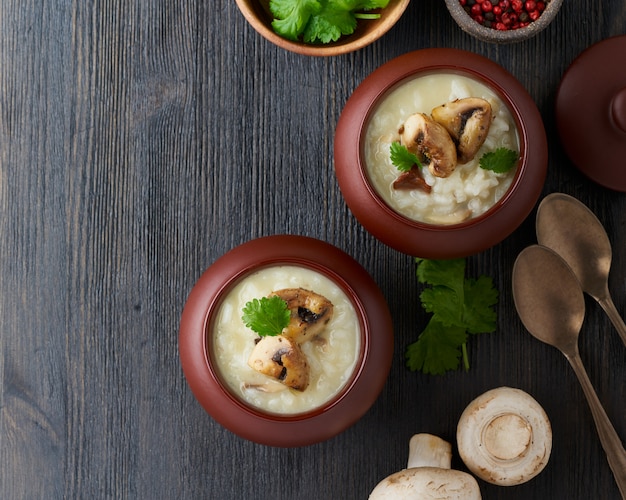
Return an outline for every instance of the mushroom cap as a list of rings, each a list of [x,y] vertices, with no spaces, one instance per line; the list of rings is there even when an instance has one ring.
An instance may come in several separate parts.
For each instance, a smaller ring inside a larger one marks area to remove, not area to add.
[[[274,291],[269,296],[277,296],[285,301],[290,312],[290,321],[287,327],[282,332],[283,335],[292,338],[298,342],[302,343],[316,337],[323,331],[332,318],[333,314],[333,304],[324,296],[303,288],[288,288]]]
[[[309,381],[310,368],[305,355],[296,341],[283,335],[262,337],[257,343],[248,358],[248,365],[259,372],[278,380],[287,386],[299,391],[303,391],[308,387]]]
[[[431,467],[418,467],[403,470],[393,474],[382,480],[374,489],[369,496],[369,500],[480,500],[481,496],[479,486],[473,476],[461,471]]]
[[[457,427],[457,441],[459,453],[466,466],[477,476],[490,483],[505,486],[520,484],[532,479],[544,469],[549,460],[552,444],[552,433],[549,420],[543,408],[527,392],[508,387],[501,387],[486,392],[471,402],[462,414]]]
[[[433,109],[431,113],[434,120],[442,125],[448,132],[457,145],[458,163],[463,164],[473,159],[487,137],[493,117],[491,105],[487,100],[475,97],[467,97],[446,103]]]
[[[448,177],[455,170],[457,163],[457,153],[456,148],[447,130],[429,116],[423,113],[415,113],[407,118],[400,130],[401,142],[407,149],[415,154],[420,158],[428,160],[428,168],[435,177]]]

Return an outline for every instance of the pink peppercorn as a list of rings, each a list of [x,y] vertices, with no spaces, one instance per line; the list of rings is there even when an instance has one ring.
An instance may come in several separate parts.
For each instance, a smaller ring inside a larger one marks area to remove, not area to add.
[[[499,30],[512,30],[526,27],[532,22],[537,20],[545,9],[547,5],[551,0],[459,0],[459,3],[472,18],[476,22],[484,26]]]
[[[522,10],[524,5],[522,0],[512,0],[511,5],[512,8],[515,12],[520,13]]]

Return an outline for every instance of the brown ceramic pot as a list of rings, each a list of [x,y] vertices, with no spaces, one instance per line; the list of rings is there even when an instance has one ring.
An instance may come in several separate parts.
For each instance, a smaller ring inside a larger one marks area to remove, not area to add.
[[[389,372],[393,350],[393,332],[390,314],[383,296],[376,284],[362,266],[346,253],[327,243],[303,236],[279,235],[256,239],[236,247],[214,262],[202,275],[190,293],[181,318],[179,344],[182,367],[189,385],[198,401],[215,420],[231,431],[246,439],[270,446],[291,447],[308,445],[329,439],[357,422],[368,410],[381,392]],[[360,324],[360,353],[351,377],[338,394],[326,403],[307,412],[293,415],[282,415],[265,412],[249,405],[228,389],[220,374],[213,354],[212,329],[214,319],[225,296],[242,279],[259,269],[278,265],[292,265],[306,267],[324,275],[340,287],[352,302]]]
[[[379,67],[361,83],[348,100],[337,124],[334,146],[335,168],[339,186],[350,209],[367,231],[392,248],[416,257],[439,259],[462,257],[474,254],[494,246],[513,232],[531,212],[542,190],[547,170],[547,141],[543,122],[533,99],[518,81],[503,68],[485,57],[461,49],[436,49],[420,50],[403,55]],[[483,214],[460,223],[449,225],[434,225],[411,220],[390,208],[378,194],[369,179],[364,162],[363,141],[369,121],[378,104],[389,92],[410,79],[433,72],[463,75],[476,80],[490,88],[508,106],[517,127],[520,146],[520,159],[513,182],[502,198]]]

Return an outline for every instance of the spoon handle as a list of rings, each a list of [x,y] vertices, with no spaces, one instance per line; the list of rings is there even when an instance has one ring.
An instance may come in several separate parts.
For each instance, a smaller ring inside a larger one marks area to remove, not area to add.
[[[608,316],[611,321],[618,332],[625,346],[626,344],[626,325],[617,310],[612,300],[611,296],[607,293],[602,297],[598,298],[597,300],[599,304]]]
[[[619,490],[623,499],[626,500],[626,452],[618,435],[615,429],[611,423],[589,379],[578,353],[566,356],[567,357],[582,387],[592,413],[602,446],[607,456],[608,462],[616,481]]]

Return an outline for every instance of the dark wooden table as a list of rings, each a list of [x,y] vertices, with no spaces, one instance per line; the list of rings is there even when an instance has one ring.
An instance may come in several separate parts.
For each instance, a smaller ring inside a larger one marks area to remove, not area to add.
[[[454,442],[456,423],[467,402],[487,390],[505,384],[526,390],[544,406],[554,427],[553,455],[544,473],[522,486],[505,488],[481,483],[484,499],[615,499],[619,496],[579,384],[562,354],[530,337],[516,315],[510,289],[512,263],[521,249],[534,242],[534,213],[504,243],[468,259],[468,273],[492,275],[500,292],[498,332],[473,338],[469,346],[471,370],[436,377],[409,372],[402,354],[424,325],[413,259],[381,244],[362,229],[347,208],[335,180],[332,153],[334,127],[345,102],[357,85],[379,65],[408,51],[430,47],[456,47],[482,54],[511,71],[534,97],[544,119],[550,147],[549,171],[543,194],[561,190],[586,202],[604,224],[615,249],[610,285],[618,311],[626,313],[626,195],[594,185],[575,169],[559,142],[553,109],[555,94],[564,71],[581,51],[606,37],[626,34],[626,3],[613,0],[566,0],[555,22],[537,37],[519,44],[499,46],[474,40],[459,29],[440,0],[413,1],[399,24],[379,41],[358,53],[332,58],[304,58],[272,46],[249,27],[233,1],[62,1],[2,0],[0,7],[0,407],[0,499],[115,498],[222,499],[365,499],[378,480],[405,466],[408,439],[416,432],[429,432]],[[298,449],[270,448],[242,440],[214,422],[197,403],[184,380],[178,356],[178,325],[185,298],[203,270],[226,251],[252,238],[278,233],[302,234],[325,240],[352,254],[374,277],[388,300],[395,324],[396,346],[389,382],[373,408],[352,428],[325,443]],[[622,440],[626,437],[626,349],[597,304],[590,300],[579,346],[591,379]],[[626,54],[618,54],[615,64],[626,64]],[[464,468],[455,452],[454,467]]]

